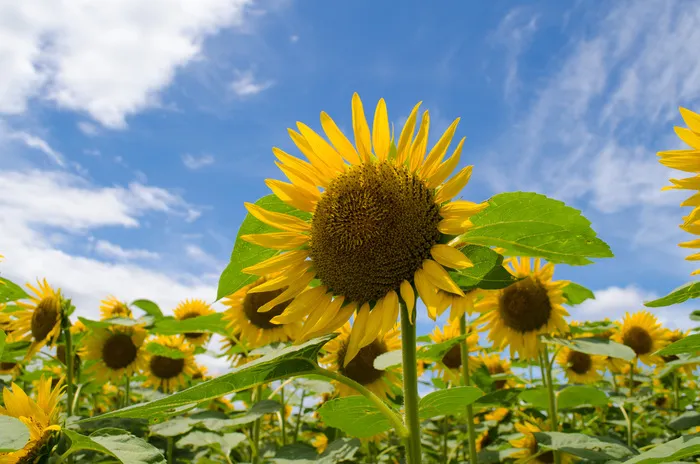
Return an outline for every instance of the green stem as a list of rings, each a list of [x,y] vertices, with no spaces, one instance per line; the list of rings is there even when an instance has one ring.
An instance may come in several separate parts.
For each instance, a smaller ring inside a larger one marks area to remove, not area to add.
[[[125,394],[124,403],[124,407],[126,407],[130,405],[130,377],[127,375],[125,375],[125,382],[124,386]]]
[[[297,443],[301,423],[304,407],[303,403],[306,395],[306,390],[302,389],[301,399],[298,412],[297,414],[297,418],[294,431],[293,439],[293,443]]]
[[[284,387],[282,387],[280,391],[281,407],[281,430],[282,446],[286,446],[286,421],[285,412],[286,414],[285,406]]]
[[[449,430],[448,425],[448,417],[446,414],[443,419],[443,435],[442,452],[443,462],[446,463],[448,462],[447,455],[448,457],[448,434]]]
[[[402,366],[403,370],[405,425],[409,432],[406,438],[407,460],[407,464],[421,464],[422,457],[421,453],[420,430],[420,422],[418,414],[419,399],[417,385],[418,381],[417,374],[416,341],[416,326],[411,321],[409,312],[405,304],[401,303]]]
[[[542,369],[544,376],[543,380],[546,384],[548,393],[549,407],[549,413],[551,425],[551,430],[554,432],[558,432],[558,420],[556,400],[552,378],[552,365],[550,361],[547,345],[543,343],[543,348],[540,360]],[[555,464],[561,464],[561,455],[559,451],[554,451]]]
[[[629,447],[633,447],[633,436],[634,432],[633,427],[633,412],[634,406],[631,402],[628,413],[627,411],[628,432],[627,441]],[[630,363],[629,377],[628,382],[629,395],[630,399],[632,399],[634,388],[634,362]]]
[[[475,430],[473,408],[471,404],[466,407],[467,417],[467,426],[469,446],[469,459],[471,464],[475,464],[478,462],[476,446],[476,435]],[[463,383],[466,387],[470,385],[469,359],[468,343],[466,337],[460,344],[460,352],[462,364],[462,373]],[[463,313],[460,322],[460,335],[463,336],[467,335],[466,317]]]
[[[262,418],[255,419],[253,426],[253,435],[252,439],[253,443],[252,452],[252,464],[260,464],[260,434]],[[254,402],[260,401],[262,394],[262,386],[258,385],[255,389],[254,394]]]
[[[172,464],[175,462],[174,459],[174,441],[173,437],[168,437],[167,440],[167,464]]]
[[[74,357],[70,327],[70,322],[66,316],[63,323],[65,344],[66,360],[66,368],[67,372],[66,377],[67,389],[66,387],[67,397],[66,399],[67,403],[67,413],[68,417],[73,415],[74,382]]]
[[[680,397],[679,388],[680,378],[677,373],[678,372],[674,372],[673,375],[674,398],[674,409],[677,411],[681,410],[680,409]]]

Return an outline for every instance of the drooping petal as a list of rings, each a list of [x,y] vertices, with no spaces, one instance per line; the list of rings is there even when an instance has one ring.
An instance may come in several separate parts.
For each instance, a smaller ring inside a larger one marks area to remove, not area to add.
[[[245,273],[261,276],[286,269],[294,266],[304,261],[308,256],[308,250],[296,250],[276,255],[255,265],[243,269],[244,274]]]
[[[372,310],[371,308],[362,338],[360,341],[360,348],[367,346],[373,342],[378,336],[381,329],[383,315],[380,309],[375,306]]]
[[[306,336],[307,340],[326,333],[330,333],[335,331],[344,325],[350,318],[352,314],[357,310],[357,303],[350,303],[341,307],[334,319],[325,326],[313,331]]]
[[[395,291],[391,290],[381,301],[382,305],[381,309],[382,313],[382,325],[380,330],[380,334],[386,334],[393,328],[397,321],[399,310],[399,303],[398,296]]]
[[[438,230],[442,233],[446,235],[459,235],[463,233],[473,225],[469,219],[465,220],[461,219],[444,219],[438,223]]]
[[[319,302],[323,300],[328,289],[324,285],[306,290],[297,296],[285,309],[280,315],[278,315],[271,319],[271,322],[278,324],[285,324],[296,321],[307,315]]]
[[[271,310],[279,304],[290,300],[298,296],[308,285],[315,277],[315,273],[311,271],[308,271],[295,281],[293,282],[279,295],[259,308],[257,312],[267,312]]]
[[[461,296],[464,296],[464,294],[457,284],[452,279],[447,271],[438,263],[432,260],[424,260],[422,266],[426,276],[436,287],[445,291],[451,293]]]
[[[351,360],[358,354],[361,348],[360,343],[363,339],[369,317],[370,308],[368,303],[364,303],[358,312],[352,327],[347,349],[343,362],[343,366],[346,367]]]
[[[414,312],[416,299],[414,290],[412,286],[408,281],[405,280],[400,283],[400,293],[403,300],[407,307],[408,312],[411,317],[412,321]]]

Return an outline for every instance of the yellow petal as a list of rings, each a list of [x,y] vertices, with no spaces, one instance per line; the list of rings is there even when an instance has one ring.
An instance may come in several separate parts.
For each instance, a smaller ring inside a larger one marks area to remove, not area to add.
[[[489,206],[489,202],[477,203],[464,200],[457,200],[444,204],[440,209],[440,213],[443,218],[454,218],[458,217],[466,219],[475,214],[484,210]]]
[[[684,217],[685,224],[689,224],[694,222],[700,218],[700,207],[693,209],[691,213],[688,216]]]
[[[438,223],[438,230],[442,233],[446,235],[459,235],[463,233],[473,225],[470,220],[454,219],[444,219]]]
[[[685,207],[690,206],[695,207],[700,206],[700,192],[693,195],[682,202],[680,206]]]
[[[307,339],[308,335],[319,330],[321,330],[334,320],[338,315],[344,301],[344,297],[339,297],[335,298],[331,298],[327,306],[324,307],[319,318],[314,321],[311,320],[311,316],[304,322],[304,329],[301,335],[301,339]]]
[[[690,261],[699,261],[700,259],[700,253],[696,253],[686,257],[685,260]]]
[[[281,232],[277,233],[253,234],[241,236],[241,239],[253,244],[269,248],[283,250],[290,250],[305,244],[309,241],[310,236],[289,232]]]
[[[378,336],[381,329],[383,315],[380,309],[376,305],[370,311],[367,323],[365,329],[362,334],[362,338],[360,342],[360,348],[367,346],[373,342]]]
[[[397,148],[397,165],[401,165],[409,158],[411,143],[415,129],[418,111],[422,102],[420,102],[415,105],[402,129],[399,139],[399,142]]]
[[[360,164],[361,160],[357,152],[352,144],[338,127],[329,115],[322,111],[321,116],[321,125],[326,135],[335,148],[346,161],[353,165]]]
[[[262,222],[276,228],[289,232],[308,232],[311,228],[311,224],[304,221],[296,217],[286,214],[268,211],[257,205],[245,202],[244,204],[247,210],[255,217]]]
[[[399,305],[398,296],[395,291],[392,290],[381,300],[382,304],[381,310],[383,314],[382,317],[382,324],[380,332],[381,335],[388,333],[395,325],[398,317],[399,309]]]
[[[679,246],[685,248],[700,248],[700,239],[695,239],[693,240],[679,243]]]
[[[422,267],[431,283],[440,289],[460,296],[464,296],[463,292],[459,287],[452,279],[449,274],[441,265],[434,261],[426,259],[423,263]]]
[[[275,162],[276,166],[281,170],[294,186],[304,193],[304,195],[317,201],[320,199],[320,193],[317,186],[306,176],[295,168],[276,161]]]
[[[466,185],[471,177],[473,166],[467,166],[451,179],[445,183],[441,189],[437,192],[435,202],[439,204],[450,200],[460,192]]]
[[[681,107],[679,110],[684,121],[689,129],[697,133],[700,133],[700,115],[690,110]]]
[[[432,307],[432,311],[436,313],[436,307],[440,304],[440,300],[437,294],[437,290],[435,286],[428,278],[425,270],[420,269],[414,273],[414,282],[417,290],[420,297],[428,308]]]
[[[305,161],[291,155],[276,147],[272,148],[273,153],[280,162],[287,166],[294,168],[295,171],[302,174],[316,185],[322,187],[326,187],[327,183],[324,179],[328,178],[323,175],[311,164]]]
[[[301,336],[303,337],[305,333],[310,332],[323,316],[327,314],[327,309],[332,302],[332,294],[326,293],[323,297],[319,298],[316,302],[316,304],[311,310],[307,319],[304,321]]]
[[[355,143],[358,151],[364,162],[368,162],[371,158],[371,137],[369,127],[364,112],[363,106],[360,98],[358,94],[354,92],[352,99],[352,119],[355,138]]]
[[[375,154],[380,161],[383,161],[387,158],[391,141],[390,132],[387,109],[384,99],[380,99],[375,110],[372,135],[373,135],[373,145]]]
[[[462,138],[460,141],[453,154],[449,159],[437,167],[428,177],[427,184],[429,188],[435,188],[444,182],[452,173],[458,164],[460,159],[462,149],[466,138]]]
[[[692,148],[700,151],[700,135],[688,129],[679,127],[674,127],[674,130],[680,139]]]
[[[323,285],[306,290],[297,296],[285,309],[281,314],[271,319],[271,322],[278,324],[285,324],[291,322],[295,322],[305,316],[320,302],[324,300],[327,289]]]
[[[308,212],[313,212],[316,204],[316,201],[294,185],[273,179],[268,179],[264,182],[280,200],[300,210]]]
[[[282,289],[288,287],[290,283],[297,279],[307,271],[312,265],[311,261],[302,261],[302,262],[291,268],[281,275],[266,281],[263,283],[249,289],[247,293],[262,293]]]
[[[349,339],[346,353],[343,362],[343,366],[346,367],[351,360],[358,354],[361,348],[360,343],[364,335],[369,317],[369,304],[365,303],[361,307],[356,316]]]
[[[430,119],[428,111],[424,111],[420,127],[417,135],[411,146],[408,160],[411,172],[416,172],[420,166],[424,158],[427,147],[429,133]]]
[[[449,317],[449,321],[455,321],[461,318],[461,317],[466,311],[467,306],[467,302],[471,298],[467,296],[468,297],[457,297],[453,298]]]
[[[297,127],[313,151],[321,157],[325,163],[331,167],[336,171],[341,172],[345,170],[345,164],[342,158],[334,148],[319,135],[305,124],[298,122]]]
[[[696,190],[700,190],[700,176],[695,176],[690,178],[678,179],[669,179],[670,182],[675,185],[670,186],[666,186],[662,188],[662,190],[683,189]]]
[[[451,246],[442,244],[436,244],[430,249],[432,258],[443,266],[453,269],[464,269],[469,267],[473,267],[473,263],[459,250]]]
[[[404,280],[400,285],[400,291],[401,297],[406,305],[409,315],[413,315],[415,307],[416,298],[415,293],[412,286],[408,281]]]
[[[279,304],[290,300],[297,297],[315,277],[315,273],[308,271],[290,284],[286,290],[269,302],[259,308],[257,312],[267,312],[271,310]]]
[[[318,154],[314,152],[308,142],[303,136],[292,129],[288,129],[288,134],[297,147],[307,158],[312,165],[323,175],[327,177],[334,176],[335,172],[330,165],[325,162]]]
[[[304,250],[297,250],[276,255],[255,265],[243,269],[244,274],[245,273],[261,276],[292,267],[304,261],[308,256],[308,251]]]
[[[341,307],[336,316],[332,321],[325,326],[315,330],[306,335],[306,340],[328,333],[331,333],[342,327],[349,319],[357,307],[356,303],[351,303]]]
[[[457,118],[447,129],[429,153],[422,167],[420,167],[420,171],[423,175],[424,179],[430,177],[434,170],[442,161],[455,133],[459,122],[461,118]]]

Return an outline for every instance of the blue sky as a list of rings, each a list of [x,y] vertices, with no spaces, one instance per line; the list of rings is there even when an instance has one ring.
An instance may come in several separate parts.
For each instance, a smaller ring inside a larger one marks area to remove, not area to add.
[[[380,97],[386,98],[391,121],[400,126],[417,100],[430,110],[435,135],[457,117],[462,118],[457,134],[468,138],[461,160],[476,167],[463,197],[481,201],[500,191],[539,191],[581,209],[617,256],[586,267],[558,267],[555,277],[574,280],[596,291],[598,298],[574,311],[581,318],[617,317],[689,280],[691,266],[675,243],[686,239],[680,230],[682,194],[659,191],[673,173],[657,163],[655,151],[680,147],[671,127],[680,123],[678,105],[700,110],[700,63],[692,44],[700,43],[700,5],[692,1],[604,2],[401,2],[357,2],[208,0],[158,1],[115,0],[102,2],[100,7],[67,8],[68,0],[36,0],[0,5],[0,186],[0,249],[7,257],[2,273],[21,282],[44,275],[76,300],[81,315],[96,315],[98,300],[111,292],[122,299],[151,298],[168,310],[184,297],[215,298],[216,280],[226,263],[246,202],[268,194],[263,179],[281,176],[274,165],[271,146],[295,152],[285,130],[299,120],[317,128],[320,110],[328,112],[344,130],[350,127],[350,98],[356,90],[371,109]],[[687,306],[656,311],[668,325],[687,327]],[[432,326],[423,320],[423,333]]]

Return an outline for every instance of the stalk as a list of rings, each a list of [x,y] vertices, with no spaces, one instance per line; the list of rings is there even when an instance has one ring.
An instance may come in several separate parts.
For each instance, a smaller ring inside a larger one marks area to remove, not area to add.
[[[299,410],[297,414],[297,418],[294,431],[293,439],[293,443],[296,443],[298,439],[299,430],[300,430],[301,421],[303,410],[304,409],[303,402],[305,398],[306,392],[306,390],[302,389],[301,400],[299,407]]]
[[[253,444],[252,451],[252,464],[260,464],[260,433],[262,418],[255,419],[253,426],[253,434],[252,440]],[[254,394],[255,402],[259,401],[262,395],[262,386],[258,385],[255,389]]]
[[[629,410],[627,414],[628,430],[627,442],[629,447],[633,447],[633,412],[634,406],[631,402],[630,405]],[[628,383],[629,381],[629,398],[632,399],[634,387],[634,362],[630,362],[630,367]]]
[[[551,425],[551,429],[554,433],[558,431],[558,422],[556,400],[552,378],[552,366],[549,359],[548,349],[546,344],[543,344],[543,351],[540,360],[542,371],[544,376],[543,381],[546,382],[546,386],[548,391],[549,407],[549,412]],[[554,451],[554,459],[556,464],[561,464],[561,453],[558,451]]]
[[[130,402],[130,377],[127,375],[125,375],[125,379],[124,390],[125,391],[124,406],[125,407],[129,406]]]
[[[286,413],[284,393],[284,387],[280,390],[281,406],[281,430],[282,446],[286,446],[286,420],[285,413]]]
[[[679,388],[680,378],[677,373],[678,372],[674,372],[673,375],[674,398],[674,409],[677,411],[681,410],[680,409],[680,397]]]
[[[175,462],[174,457],[174,441],[173,437],[168,437],[167,440],[167,462],[168,464],[172,464]]]
[[[405,440],[407,453],[407,464],[421,464],[422,457],[421,453],[420,432],[420,423],[418,415],[418,407],[419,399],[417,385],[416,330],[416,326],[411,321],[409,312],[405,304],[401,302],[401,323],[402,345],[402,355],[405,420],[405,425],[408,430],[408,435]]]
[[[66,363],[67,375],[66,373],[67,413],[68,417],[73,415],[74,382],[74,357],[70,327],[70,322],[67,316],[64,317],[62,322],[64,335],[66,356]]]
[[[469,448],[469,460],[471,464],[477,464],[476,437],[474,422],[473,406],[471,404],[466,407],[467,417],[467,425]],[[466,387],[470,385],[469,359],[468,344],[466,338],[460,342],[460,352],[462,364],[462,373],[463,383]],[[466,328],[466,317],[463,313],[460,320],[460,335],[464,337],[467,333]]]
[[[442,458],[444,463],[448,463],[448,434],[449,430],[448,425],[448,417],[446,414],[443,419],[443,433],[442,454]]]

